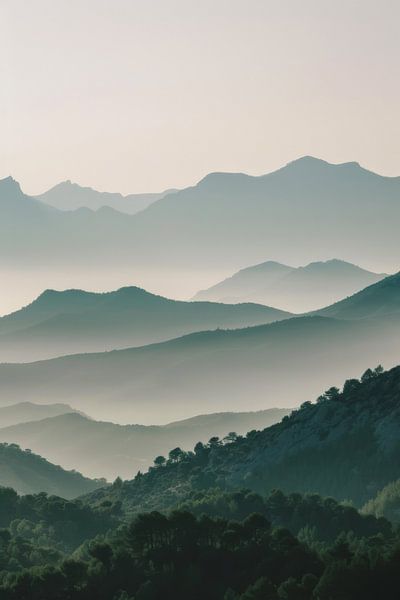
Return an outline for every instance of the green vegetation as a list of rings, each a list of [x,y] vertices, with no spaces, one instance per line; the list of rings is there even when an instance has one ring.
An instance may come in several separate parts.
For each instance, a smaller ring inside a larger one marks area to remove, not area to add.
[[[158,510],[171,507],[182,501],[189,493],[218,487],[227,491],[244,487],[265,495],[276,488],[287,492],[316,493],[342,500],[349,500],[360,507],[386,485],[400,477],[400,414],[398,407],[400,384],[400,366],[385,373],[380,367],[375,370],[368,369],[360,380],[346,380],[342,392],[332,387],[315,404],[307,403],[277,424],[262,431],[251,431],[246,435],[223,440],[212,438],[208,444],[197,444],[193,452],[173,451],[164,464],[159,462],[143,476],[140,472],[133,481],[124,482],[121,487],[95,491],[88,499],[95,504],[107,499],[113,502],[120,500],[127,514],[132,515],[139,511]]]
[[[78,500],[70,501],[57,496],[49,496],[43,492],[39,494],[20,496],[11,488],[0,487],[0,528],[7,529],[10,537],[14,541],[23,540],[36,546],[52,548],[61,553],[72,552],[87,539],[105,532],[116,525],[119,515],[119,508],[117,504],[111,507],[106,504],[95,510],[84,504]]]
[[[165,597],[177,600],[301,600],[397,600],[400,575],[398,568],[400,535],[399,528],[381,515],[397,515],[393,503],[400,487],[397,481],[385,488],[359,512],[352,504],[325,497],[327,488],[336,490],[336,495],[359,504],[396,477],[399,453],[397,408],[400,385],[400,367],[385,372],[381,367],[366,370],[360,380],[347,380],[341,391],[331,386],[314,404],[308,403],[265,431],[251,431],[244,437],[232,431],[222,439],[212,436],[207,444],[197,443],[192,453],[175,446],[165,455],[158,455],[148,473],[138,473],[133,481],[122,482],[118,477],[110,487],[98,489],[75,501],[39,494],[20,497],[11,489],[0,489],[0,600],[158,600]],[[7,446],[3,449],[21,453],[18,447]],[[275,489],[279,472],[282,490]]]
[[[206,442],[210,436],[224,436],[233,430],[242,434],[255,427],[264,428],[279,421],[292,411],[285,409],[275,409],[246,413],[222,413],[203,415],[161,426],[121,425],[109,422],[96,421],[76,413],[71,414],[71,413],[0,429],[0,441],[18,443],[21,447],[28,448],[65,468],[77,468],[90,477],[98,477],[103,476],[112,481],[118,476],[124,479],[131,479],[138,470],[146,469],[152,464],[155,454],[165,454],[174,444],[186,449],[191,449],[198,440]]]
[[[373,515],[377,517],[384,517],[394,523],[400,524],[400,479],[390,483],[381,490],[378,493],[375,498],[373,498],[367,502],[363,508],[363,513]]]
[[[399,540],[386,520],[360,516],[355,509],[341,506],[331,500],[315,497],[285,496],[277,491],[265,500],[253,493],[243,492],[227,495],[217,491],[205,497],[194,497],[188,501],[195,512],[190,512],[182,507],[167,514],[156,512],[140,514],[132,521],[83,544],[73,555],[65,556],[60,551],[14,535],[14,531],[29,532],[29,527],[11,521],[9,528],[0,530],[1,551],[0,595],[3,600],[125,600],[157,600],[161,598],[227,600],[366,600],[379,598],[379,591],[385,589],[385,600],[397,599],[394,591],[400,582],[397,566]],[[49,516],[47,524],[65,511],[54,512],[53,506],[62,504],[62,500],[43,497],[16,500],[11,490],[4,490],[0,497],[0,506],[3,510],[8,504],[22,512],[38,512],[38,517]],[[88,512],[78,503],[67,503],[65,514],[85,528],[87,517],[94,519],[95,528],[99,526],[99,514]],[[289,529],[277,526],[265,516],[270,511],[276,520],[289,521],[298,532],[296,537]],[[113,518],[109,511],[106,518]]]

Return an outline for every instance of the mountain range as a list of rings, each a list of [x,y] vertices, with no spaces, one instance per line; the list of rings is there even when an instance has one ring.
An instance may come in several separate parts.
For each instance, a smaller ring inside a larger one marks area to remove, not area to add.
[[[100,192],[90,187],[83,187],[68,180],[60,183],[36,197],[40,201],[55,208],[66,211],[76,210],[82,208],[87,208],[95,211],[103,207],[109,207],[120,212],[130,214],[134,214],[146,208],[153,202],[162,198],[169,193],[177,191],[178,190],[170,190],[160,193],[132,194],[125,196],[119,193]]]
[[[276,306],[298,313],[310,311],[329,304],[351,295],[376,282],[386,277],[386,274],[373,273],[350,263],[334,259],[323,262],[314,262],[302,267],[292,267],[271,261],[266,262],[240,270],[231,277],[205,290],[198,292],[192,299],[231,303],[252,302]]]
[[[182,419],[203,412],[252,410],[276,407],[292,407],[317,396],[319,390],[358,375],[368,365],[384,364],[387,368],[397,363],[400,349],[400,273],[375,284],[334,306],[336,311],[342,306],[349,315],[353,303],[357,308],[351,319],[326,316],[333,308],[329,307],[313,315],[291,318],[271,324],[242,329],[199,332],[158,344],[110,352],[70,356],[28,364],[0,365],[0,397],[3,404],[22,401],[47,402],[67,402],[84,410],[96,418],[124,422],[158,423],[173,419]]]
[[[221,328],[235,328],[273,322],[289,317],[290,313],[261,305],[251,304],[230,305],[207,302],[191,302],[177,301],[157,296],[137,287],[126,287],[110,293],[92,293],[79,290],[69,290],[61,292],[47,290],[28,306],[0,319],[0,362],[30,361],[74,353],[105,351],[121,348],[144,345],[165,340],[196,331]]]
[[[72,211],[61,211],[23,193],[17,183],[11,178],[0,181],[0,266],[13,268],[65,266],[101,265],[106,276],[107,269],[121,265],[166,268],[173,273],[175,269],[205,270],[209,269],[230,270],[261,262],[266,257],[288,263],[303,263],[334,256],[358,263],[393,267],[400,258],[396,226],[400,216],[400,177],[382,177],[365,169],[356,163],[332,164],[310,157],[303,157],[272,173],[257,177],[236,173],[211,173],[194,186],[168,194],[135,215],[125,215],[106,206],[95,211],[84,208]]]
[[[131,479],[138,470],[147,470],[157,455],[167,454],[170,449],[176,446],[191,450],[198,441],[206,442],[213,436],[224,437],[230,432],[245,434],[249,430],[263,428],[277,422],[291,411],[284,409],[273,409],[256,412],[240,413],[225,413],[202,415],[186,420],[159,426],[127,425],[123,426],[108,422],[100,422],[72,412],[6,427],[1,418],[4,409],[0,409],[0,442],[13,442],[25,448],[27,447],[54,463],[59,464],[66,469],[76,469],[93,478],[105,477],[109,480],[114,480],[118,475],[124,479]]]

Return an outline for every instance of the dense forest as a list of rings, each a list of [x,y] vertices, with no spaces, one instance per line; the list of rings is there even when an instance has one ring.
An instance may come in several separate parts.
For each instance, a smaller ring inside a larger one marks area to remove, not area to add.
[[[0,501],[3,528],[0,532],[0,598],[6,600],[157,600],[161,598],[227,600],[327,600],[395,598],[400,580],[398,568],[400,538],[388,521],[371,516],[362,516],[354,508],[317,496],[286,495],[277,491],[264,499],[253,492],[241,491],[229,494],[214,490],[206,494],[194,494],[178,509],[165,514],[156,511],[140,514],[126,523],[108,505],[94,511],[78,501],[72,503],[43,495],[19,498],[12,490],[2,490]],[[85,537],[89,539],[72,551]]]
[[[360,380],[347,381],[341,391],[333,387],[319,397],[315,404],[307,403],[278,424],[261,431],[251,431],[244,437],[232,432],[222,440],[214,436],[207,444],[198,443],[191,453],[174,447],[167,457],[157,456],[148,473],[138,473],[133,481],[124,482],[117,477],[112,486],[98,489],[73,501],[43,493],[20,496],[11,488],[0,488],[0,598],[4,600],[157,600],[161,598],[227,600],[356,600],[397,599],[400,582],[399,562],[400,534],[398,527],[400,508],[400,487],[398,476],[397,408],[400,390],[400,367],[384,373],[380,367],[366,371]],[[282,472],[280,486],[276,485],[279,468]]]

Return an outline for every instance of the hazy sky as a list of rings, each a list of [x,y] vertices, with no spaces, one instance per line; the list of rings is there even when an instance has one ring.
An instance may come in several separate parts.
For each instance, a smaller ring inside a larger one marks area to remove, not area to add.
[[[335,162],[354,160],[383,174],[400,175],[400,35],[400,1],[393,0],[0,0],[0,104],[1,124],[0,147],[0,177],[12,174],[28,193],[39,193],[65,178],[103,190],[130,193],[190,185],[212,170],[245,171],[254,174],[264,173],[307,153]]]

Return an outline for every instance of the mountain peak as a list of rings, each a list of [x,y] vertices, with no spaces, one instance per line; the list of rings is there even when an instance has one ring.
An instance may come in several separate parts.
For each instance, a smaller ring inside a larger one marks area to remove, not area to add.
[[[0,180],[0,188],[1,192],[9,193],[12,192],[20,194],[22,194],[22,191],[20,185],[11,175],[7,177]]]
[[[329,168],[355,168],[360,169],[361,167],[359,163],[355,161],[346,162],[340,163],[331,163],[325,160],[314,157],[309,155],[304,156],[294,160],[287,163],[286,167],[291,167],[312,168],[316,167]]]

